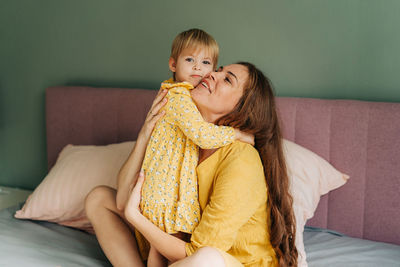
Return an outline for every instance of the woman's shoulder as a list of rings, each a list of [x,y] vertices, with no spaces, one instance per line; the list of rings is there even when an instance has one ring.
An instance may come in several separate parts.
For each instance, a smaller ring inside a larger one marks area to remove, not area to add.
[[[226,151],[221,151],[225,154],[230,157],[237,157],[245,159],[254,160],[259,159],[260,161],[260,157],[258,152],[255,147],[247,143],[239,141],[234,141],[234,142],[227,146],[226,146],[222,148]]]
[[[239,141],[234,141],[234,142],[220,149],[220,157],[221,161],[220,163],[222,168],[228,168],[232,170],[234,169],[241,170],[245,170],[250,173],[254,174],[258,173],[263,175],[263,168],[262,164],[261,159],[257,150],[250,144]]]
[[[257,150],[251,145],[240,141],[236,141],[231,144],[222,148],[217,173],[220,174],[217,179],[222,179],[227,180],[229,184],[233,185],[234,184],[245,187],[258,188],[260,193],[264,194],[266,189],[264,171],[261,159]]]

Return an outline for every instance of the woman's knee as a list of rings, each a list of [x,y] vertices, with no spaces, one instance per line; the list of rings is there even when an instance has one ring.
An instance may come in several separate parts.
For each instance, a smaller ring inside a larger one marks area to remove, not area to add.
[[[102,207],[105,207],[106,202],[108,202],[111,198],[115,198],[115,194],[112,192],[115,190],[107,186],[97,186],[89,192],[85,199],[85,210],[88,217],[90,217],[95,210]]]
[[[223,257],[218,250],[212,247],[203,247],[199,249],[191,256],[192,260],[190,266],[203,267],[213,266],[218,267],[226,267],[225,262]]]

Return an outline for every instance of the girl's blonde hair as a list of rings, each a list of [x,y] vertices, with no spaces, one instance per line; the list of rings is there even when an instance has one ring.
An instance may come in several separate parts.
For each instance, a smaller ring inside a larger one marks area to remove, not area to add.
[[[190,29],[186,31],[182,32],[176,36],[172,44],[171,53],[170,57],[171,57],[176,61],[183,50],[187,48],[194,48],[192,49],[203,48],[208,49],[209,53],[210,53],[213,66],[215,67],[218,61],[219,51],[219,47],[216,41],[213,37],[203,30],[194,28],[195,29]]]

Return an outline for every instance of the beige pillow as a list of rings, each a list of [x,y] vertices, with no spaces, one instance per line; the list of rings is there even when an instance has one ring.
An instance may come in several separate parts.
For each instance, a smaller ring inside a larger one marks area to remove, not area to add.
[[[116,181],[119,170],[127,158],[134,145],[135,142],[126,142],[118,144],[113,144],[105,146],[78,146],[68,145],[63,149],[58,158],[56,163],[49,173],[29,197],[22,209],[16,212],[15,217],[21,219],[45,220],[85,230],[90,230],[91,226],[85,214],[84,207],[84,201],[87,194],[95,187],[99,185],[106,185],[116,188]]]
[[[299,262],[298,266],[307,266],[303,240],[303,231],[307,220],[313,216],[320,200],[320,196],[345,184],[349,176],[338,171],[334,167],[321,157],[309,150],[288,140],[283,140],[283,148],[285,156],[291,188],[291,193],[294,201],[293,206],[296,219],[296,244],[299,254]]]

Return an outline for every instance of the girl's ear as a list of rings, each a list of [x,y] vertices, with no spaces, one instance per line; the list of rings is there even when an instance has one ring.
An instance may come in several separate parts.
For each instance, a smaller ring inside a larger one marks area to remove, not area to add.
[[[174,74],[176,71],[176,62],[174,58],[170,57],[169,60],[169,68]]]

